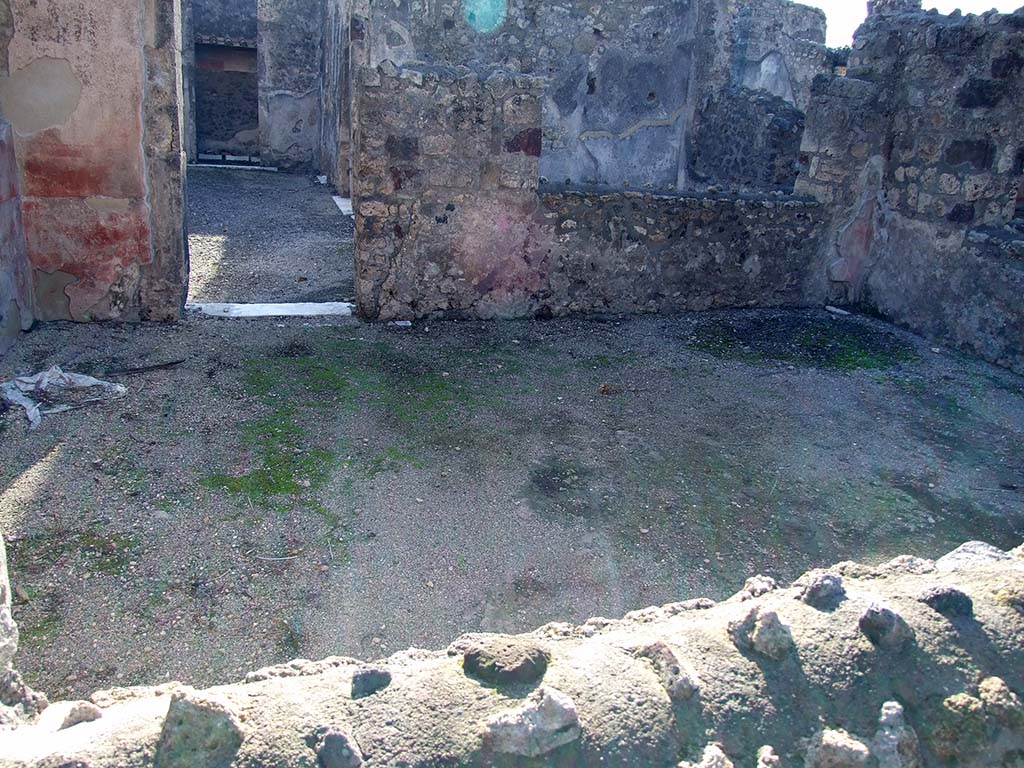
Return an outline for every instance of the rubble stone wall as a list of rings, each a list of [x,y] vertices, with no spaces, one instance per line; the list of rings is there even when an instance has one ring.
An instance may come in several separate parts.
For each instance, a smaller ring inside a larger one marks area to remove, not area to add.
[[[278,766],[366,767],[401,766],[613,766],[645,768],[989,768],[1018,766],[1024,749],[1024,547],[1008,553],[974,541],[933,562],[905,556],[875,567],[848,562],[806,574],[787,588],[764,576],[752,577],[738,594],[719,604],[703,599],[634,611],[621,619],[594,618],[579,626],[555,622],[523,636],[464,634],[443,651],[409,650],[371,663],[345,658],[293,662],[252,672],[245,681],[200,692],[181,684],[97,692],[86,701],[20,707],[30,721],[0,738],[0,765],[22,768],[147,766],[192,768]]]
[[[616,191],[628,188],[664,192],[716,184],[705,162],[701,179],[691,177],[692,134],[699,130],[699,115],[707,100],[741,89],[765,89],[802,109],[814,75],[828,70],[824,36],[824,14],[784,0],[657,0],[642,6],[569,0],[541,2],[472,0],[459,4],[401,2],[369,4],[365,17],[356,12],[353,25],[364,38],[370,67],[388,60],[400,66],[409,62],[470,67],[483,75],[495,68],[550,78],[543,102],[543,150],[539,174],[551,184]],[[754,136],[738,136],[736,150],[758,145]],[[736,108],[748,109],[748,102],[741,96]]]
[[[1024,310],[1019,299],[1024,289],[1024,222],[1017,210],[1021,192],[1024,127],[1019,118],[1024,102],[1024,9],[1011,15],[945,16],[915,11],[911,2],[909,11],[883,6],[857,33],[847,79],[823,77],[815,82],[803,143],[807,169],[796,188],[836,207],[813,294],[838,302],[861,303],[916,331],[967,348],[996,363],[1024,371]]]
[[[498,72],[483,80],[472,70],[408,65],[401,69],[388,62],[374,70],[364,69],[358,95],[355,158],[357,254],[357,293],[363,315],[383,319],[418,317],[435,313],[489,317],[548,316],[579,312],[621,312],[801,304],[805,279],[815,258],[823,215],[814,201],[777,197],[688,197],[630,193],[565,192],[540,187],[541,103],[548,82],[542,78]]]
[[[179,64],[181,15],[177,4],[152,0],[10,0],[8,18],[14,25],[6,50],[8,75],[0,75],[0,104],[14,131],[22,197],[22,213],[33,280],[37,316],[42,320],[175,319],[180,315],[186,263],[181,198],[182,171]]]

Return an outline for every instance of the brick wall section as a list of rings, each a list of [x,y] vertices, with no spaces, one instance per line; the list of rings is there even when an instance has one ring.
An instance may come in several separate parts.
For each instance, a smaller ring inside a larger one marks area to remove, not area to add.
[[[0,116],[0,355],[7,350],[21,330],[25,330],[31,325],[33,318],[33,308],[30,273],[21,216],[18,174],[10,125]]]
[[[1011,15],[943,16],[913,11],[907,13],[884,11],[870,17],[856,37],[847,80],[823,77],[816,81],[803,144],[806,169],[796,188],[835,206],[835,216],[825,243],[816,295],[835,301],[859,302],[912,329],[972,351],[992,361],[1024,371],[1024,221],[1015,218],[1022,180],[1024,81],[1024,9]]]
[[[782,199],[698,199],[622,193],[538,192],[538,156],[541,152],[540,99],[545,87],[544,79],[498,72],[483,80],[468,69],[397,67],[387,63],[375,70],[365,69],[357,91],[356,169],[357,293],[361,314],[382,319],[421,317],[435,313],[484,317],[543,316],[580,312],[619,312],[801,303],[803,284],[816,251],[821,215],[817,203]]]

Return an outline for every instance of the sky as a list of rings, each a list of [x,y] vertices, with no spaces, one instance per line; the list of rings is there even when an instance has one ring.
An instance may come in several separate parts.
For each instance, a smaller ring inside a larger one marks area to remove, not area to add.
[[[863,21],[866,15],[866,0],[798,0],[804,4],[822,8],[828,16],[828,45],[835,47],[849,45],[854,31]],[[1002,12],[1011,12],[1024,6],[1024,0],[924,0],[922,7],[927,10],[933,8],[947,14],[959,8],[966,14],[971,13],[979,14],[994,8]]]

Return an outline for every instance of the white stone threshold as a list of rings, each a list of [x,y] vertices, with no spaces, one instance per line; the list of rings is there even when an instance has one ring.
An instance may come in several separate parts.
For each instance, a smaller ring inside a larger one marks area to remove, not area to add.
[[[338,196],[332,196],[335,203],[343,214],[349,216],[353,216],[354,213],[351,199]]]
[[[349,302],[322,302],[318,303],[254,303],[250,304],[228,303],[199,303],[186,305],[186,310],[197,310],[206,315],[215,317],[228,318],[291,317],[342,316],[349,317],[353,315],[354,305]]]
[[[226,169],[248,171],[272,172],[277,173],[279,168],[273,167],[269,167],[250,165],[216,164],[212,163],[190,163],[186,166],[189,170],[196,169]]]

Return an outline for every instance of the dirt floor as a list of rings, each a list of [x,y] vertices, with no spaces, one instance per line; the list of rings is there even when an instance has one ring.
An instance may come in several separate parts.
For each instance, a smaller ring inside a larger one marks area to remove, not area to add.
[[[189,302],[298,302],[351,301],[353,294],[352,218],[343,215],[333,201],[329,189],[311,177],[259,171],[190,167],[187,187],[190,264]]]
[[[177,326],[47,324],[0,363],[0,379],[57,364],[125,383],[129,394],[114,402],[48,417],[31,433],[20,411],[0,415],[0,525],[8,541],[22,642],[19,664],[33,685],[58,696],[79,696],[99,687],[182,679],[201,685],[232,680],[260,665],[334,654],[376,658],[407,646],[438,647],[465,630],[523,631],[551,620],[577,621],[700,595],[726,597],[755,571],[790,580],[805,570],[849,557],[873,563],[903,552],[932,557],[975,537],[1009,549],[1024,538],[1024,379],[862,317],[838,318],[823,312],[754,311],[672,317],[536,322],[424,322],[407,329],[342,322],[191,319]],[[114,370],[179,361],[177,367],[132,374]]]

